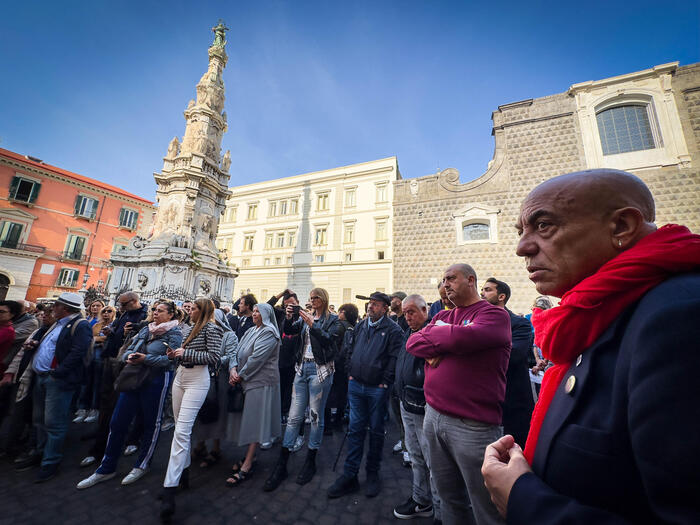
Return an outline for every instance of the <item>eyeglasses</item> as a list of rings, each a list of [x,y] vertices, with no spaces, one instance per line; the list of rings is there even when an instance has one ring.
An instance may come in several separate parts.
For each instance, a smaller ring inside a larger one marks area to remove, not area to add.
[[[110,309],[106,310],[103,310],[102,313],[114,313],[114,310]]]
[[[312,301],[315,300],[320,300],[322,299],[318,296],[314,296],[310,297],[311,302]]]

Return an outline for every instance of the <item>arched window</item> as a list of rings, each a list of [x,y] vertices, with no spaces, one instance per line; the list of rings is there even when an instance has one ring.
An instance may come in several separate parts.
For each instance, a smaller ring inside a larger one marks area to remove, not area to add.
[[[465,222],[462,226],[462,241],[481,241],[490,239],[490,224],[485,222]]]
[[[653,149],[657,146],[654,136],[653,126],[655,125],[654,119],[650,112],[654,110],[649,104],[636,103],[611,107],[598,112],[596,116],[603,155],[611,155],[642,150]]]

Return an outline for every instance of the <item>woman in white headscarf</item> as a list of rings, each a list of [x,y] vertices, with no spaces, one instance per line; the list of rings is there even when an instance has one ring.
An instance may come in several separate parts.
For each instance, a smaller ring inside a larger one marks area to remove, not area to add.
[[[229,362],[230,374],[229,384],[234,385],[240,382],[245,394],[245,401],[242,413],[233,415],[232,430],[229,434],[239,446],[249,444],[246,455],[243,462],[233,466],[234,474],[225,482],[230,486],[239,485],[251,476],[257,448],[261,442],[269,442],[281,435],[281,409],[278,362],[280,339],[273,308],[265,303],[258,303],[253,310],[253,318],[254,327],[246,332],[239,342],[237,357]]]

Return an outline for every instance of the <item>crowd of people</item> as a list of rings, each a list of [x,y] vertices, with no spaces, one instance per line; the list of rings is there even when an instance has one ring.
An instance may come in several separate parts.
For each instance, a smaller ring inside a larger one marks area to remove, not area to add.
[[[506,308],[512,292],[507,282],[491,277],[478,286],[475,270],[467,263],[453,263],[444,271],[434,303],[418,294],[374,292],[357,298],[366,301],[364,316],[350,302],[335,309],[325,288],[313,288],[303,306],[296,293],[288,289],[261,303],[250,293],[237,300],[230,311],[207,297],[178,304],[165,299],[146,306],[135,292],[121,293],[114,307],[99,299],[84,307],[82,295],[65,292],[50,305],[0,300],[0,422],[9,425],[3,450],[19,471],[37,467],[36,482],[45,482],[57,475],[69,423],[95,422],[94,443],[80,465],[96,469],[76,484],[80,491],[115,478],[120,455],[135,455],[133,467],[120,483],[130,485],[148,473],[161,433],[174,427],[160,501],[160,517],[166,522],[175,514],[178,488],[188,488],[191,461],[206,469],[223,459],[222,442],[246,448],[224,481],[230,488],[247,483],[256,467],[257,454],[279,441],[279,457],[262,490],[273,493],[288,477],[288,457],[307,442],[306,458],[294,481],[303,486],[314,478],[324,436],[344,430],[347,451],[341,474],[327,490],[327,498],[339,498],[362,489],[369,499],[382,492],[381,465],[385,455],[385,424],[393,420],[402,439],[392,448],[411,469],[412,491],[392,512],[397,519],[433,518],[436,523],[623,523],[700,523],[700,514],[692,498],[700,484],[698,458],[679,441],[698,434],[698,394],[691,377],[698,363],[698,324],[691,322],[700,301],[700,237],[677,225],[656,229],[652,194],[638,178],[625,172],[597,170],[560,176],[541,184],[525,199],[517,226],[520,238],[517,248],[539,293],[530,316],[520,316]],[[359,476],[367,442],[363,482]],[[562,298],[555,308],[548,296]]]

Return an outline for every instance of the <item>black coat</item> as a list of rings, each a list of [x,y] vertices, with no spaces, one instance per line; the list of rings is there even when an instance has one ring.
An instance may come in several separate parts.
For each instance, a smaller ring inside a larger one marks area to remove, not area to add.
[[[354,329],[353,346],[349,360],[348,374],[361,383],[371,386],[376,386],[383,384],[390,386],[394,383],[396,364],[396,360],[403,342],[403,335],[398,325],[385,315],[376,326],[370,328],[367,317]]]
[[[635,305],[626,310],[571,367],[559,386],[542,425],[532,467],[534,472],[519,477],[510,493],[507,512],[509,524],[562,523],[572,524],[663,523],[700,524],[700,455],[696,450],[700,433],[700,392],[697,376],[700,365],[700,274],[687,274],[667,280],[651,290]],[[564,391],[569,376],[577,378],[569,395]]]
[[[527,437],[534,404],[528,364],[528,356],[532,354],[533,341],[534,337],[530,321],[507,310],[510,316],[512,336],[512,346],[506,376],[506,391],[503,406],[502,422],[505,434],[511,434],[519,445],[524,448]]]
[[[325,316],[314,320],[313,324],[309,329],[312,351],[316,364],[326,364],[334,361],[337,350],[337,336],[339,324],[338,316],[330,313]],[[294,358],[294,363],[301,363],[304,351],[304,338],[300,335],[305,322],[300,318],[293,321],[285,318],[283,324],[283,335],[298,335]]]
[[[54,378],[63,380],[73,386],[78,386],[84,382],[85,378],[85,371],[84,358],[93,340],[92,327],[79,314],[67,323],[62,329],[56,341],[55,351],[54,355],[57,362],[57,365],[52,374]],[[73,324],[78,323],[74,330],[73,329]]]
[[[425,359],[414,356],[406,351],[406,342],[408,338],[413,332],[409,327],[403,334],[403,340],[401,349],[397,357],[394,391],[406,410],[412,413],[420,414],[424,414],[425,398],[423,390],[425,375]],[[429,322],[427,319],[423,325],[424,328]]]

